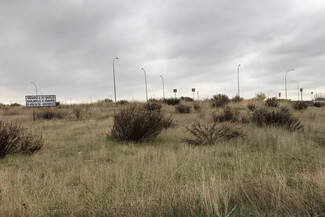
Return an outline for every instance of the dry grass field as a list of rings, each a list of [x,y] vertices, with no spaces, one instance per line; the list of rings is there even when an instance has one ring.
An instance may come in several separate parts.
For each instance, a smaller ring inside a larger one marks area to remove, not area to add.
[[[43,216],[58,217],[139,216],[143,217],[156,216],[193,216],[198,217],[225,216],[233,210],[230,216],[325,216],[325,107],[319,108],[310,106],[307,110],[299,111],[293,110],[289,102],[281,102],[279,106],[287,108],[302,121],[304,129],[291,132],[281,127],[259,126],[249,122],[238,124],[246,136],[228,141],[221,141],[211,145],[192,146],[183,141],[192,136],[186,129],[198,120],[208,123],[212,117],[212,112],[219,113],[223,110],[219,108],[211,108],[208,101],[200,101],[201,111],[196,113],[193,108],[194,102],[183,103],[193,107],[189,114],[176,113],[174,106],[163,104],[162,112],[173,117],[173,126],[164,131],[156,138],[139,143],[117,141],[106,138],[113,125],[113,115],[129,104],[120,105],[112,103],[97,103],[85,105],[63,105],[51,109],[61,115],[50,120],[39,118],[34,122],[32,118],[32,110],[24,107],[6,107],[0,109],[2,122],[19,122],[25,128],[43,137],[44,145],[40,151],[31,155],[16,154],[0,159],[0,216],[7,217],[22,216],[39,217]],[[263,102],[251,102],[245,100],[239,103],[230,103],[229,107],[234,111],[239,111],[241,116],[248,118],[252,113],[247,107],[247,103],[253,103],[260,107],[264,107]],[[78,109],[81,109],[80,119],[75,116]],[[36,109],[36,113],[41,113],[43,109]]]

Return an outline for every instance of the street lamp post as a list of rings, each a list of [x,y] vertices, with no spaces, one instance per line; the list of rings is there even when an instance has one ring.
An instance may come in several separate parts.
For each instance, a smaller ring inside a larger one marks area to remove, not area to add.
[[[38,95],[37,86],[35,82],[29,82],[35,86],[36,94],[36,99]],[[35,121],[35,116],[34,105],[33,108],[33,121]]]
[[[120,58],[116,57],[113,59],[113,76],[114,86],[114,90],[115,104],[117,100],[116,97],[116,89],[115,74],[115,60],[118,60]]]
[[[143,70],[145,78],[145,82],[146,92],[146,101],[148,101],[148,97],[147,86],[147,82],[146,73],[144,69],[145,68],[140,68]]]
[[[37,85],[33,82],[29,82],[35,86],[36,93],[36,97],[38,94]]]
[[[298,102],[299,100],[299,90],[300,92],[299,82],[295,80],[292,80],[292,82],[296,82],[298,87]]]
[[[163,99],[165,99],[165,95],[164,86],[164,80],[162,75],[160,75],[161,79],[162,79],[163,93]]]
[[[285,90],[286,100],[287,98],[287,74],[289,71],[293,71],[296,69],[290,69],[286,71],[285,76]]]
[[[242,64],[239,64],[237,69],[238,81],[238,97],[240,97],[240,93],[239,82],[239,69],[241,65]]]

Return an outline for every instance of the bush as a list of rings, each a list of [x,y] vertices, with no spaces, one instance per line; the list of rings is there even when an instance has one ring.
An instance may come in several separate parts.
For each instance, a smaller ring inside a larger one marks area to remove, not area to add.
[[[215,122],[211,125],[202,125],[198,122],[191,126],[191,128],[186,127],[187,131],[188,131],[196,138],[192,139],[186,139],[182,140],[184,141],[191,145],[211,145],[224,140],[228,141],[236,138],[245,136],[245,135],[241,130],[241,129],[233,124],[231,125],[219,125]]]
[[[60,119],[63,118],[64,114],[60,111],[58,110],[54,110],[49,107],[50,108],[45,108],[35,113],[37,118],[40,118],[50,120],[54,118]]]
[[[182,101],[189,102],[193,102],[194,101],[193,98],[189,97],[183,97],[182,95],[181,99]]]
[[[223,110],[223,113],[219,114],[220,115],[213,114],[213,121],[216,122],[228,122],[226,121],[234,123],[239,121],[239,111],[233,111],[228,107]]]
[[[197,103],[195,103],[194,106],[194,110],[197,112],[201,112],[201,106]]]
[[[211,106],[214,107],[222,107],[228,104],[230,101],[228,96],[224,94],[216,94],[218,95],[214,95],[210,101],[211,102]]]
[[[169,117],[165,117],[162,121],[162,125],[165,130],[166,130],[174,125],[173,122],[174,124],[172,116]]]
[[[38,151],[42,148],[43,144],[42,138],[40,136],[36,136],[30,133],[25,133],[23,128],[19,124],[9,123],[5,123],[1,121],[0,122],[0,158],[4,158],[6,155],[19,153],[30,154],[34,153]]]
[[[170,105],[176,105],[180,103],[180,99],[174,98],[165,98],[167,99],[163,99],[163,103]]]
[[[323,107],[325,104],[321,102],[314,102],[313,106],[314,104],[314,107]]]
[[[279,103],[278,104],[278,99],[274,97],[272,98],[268,98],[265,102],[266,106],[271,107],[277,107]]]
[[[73,109],[73,113],[75,114],[77,120],[78,118],[78,121],[81,117],[83,113],[83,111],[81,107],[77,107]]]
[[[252,112],[256,110],[256,105],[254,104],[248,104],[247,107],[251,112],[252,110]]]
[[[235,103],[243,101],[243,98],[237,95],[230,100],[233,102],[237,102]]]
[[[188,106],[182,104],[178,104],[180,105],[175,106],[175,111],[182,114],[190,113],[191,109],[191,108],[192,107]]]
[[[145,104],[144,103],[144,108],[147,110],[153,111],[156,110],[160,111],[162,107],[163,106],[159,103],[155,102],[149,102]]]
[[[257,94],[256,95],[254,99],[256,100],[263,101],[266,99],[266,95],[263,93],[259,93]]]
[[[126,100],[120,100],[116,102],[118,103],[117,104],[123,105],[128,104],[128,101]]]
[[[170,125],[172,121],[165,118],[165,117],[160,111],[156,110],[146,110],[143,106],[133,105],[123,109],[118,113],[114,114],[114,124],[111,133],[108,137],[114,139],[121,141],[133,141],[137,143],[144,141],[146,139],[154,138],[160,134],[164,127],[166,127],[166,123]]]
[[[11,102],[10,107],[20,107],[22,105],[18,103],[12,103]]]
[[[308,104],[305,102],[299,101],[301,102],[296,102],[291,106],[296,110],[300,110],[298,111],[306,110],[308,108]]]
[[[299,130],[303,128],[303,125],[299,119],[295,117],[290,113],[288,109],[282,108],[281,110],[273,111],[269,111],[265,109],[259,109],[255,111],[254,112],[251,118],[252,122],[253,122],[258,126],[272,126],[283,127],[289,131],[294,131]]]

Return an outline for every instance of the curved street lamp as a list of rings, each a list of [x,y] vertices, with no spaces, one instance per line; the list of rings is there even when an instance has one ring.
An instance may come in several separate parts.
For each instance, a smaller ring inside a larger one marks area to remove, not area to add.
[[[113,74],[114,88],[114,92],[115,102],[115,104],[117,99],[116,98],[116,89],[115,74],[115,60],[118,60],[120,58],[116,57],[113,59]]]
[[[36,93],[36,97],[38,94],[37,85],[33,82],[28,82],[34,85],[35,87]]]
[[[293,71],[296,69],[290,69],[286,71],[285,76],[285,90],[286,100],[287,98],[287,74],[289,71]]]
[[[145,82],[146,92],[146,101],[148,101],[148,97],[147,86],[147,82],[146,73],[144,69],[145,68],[140,68],[143,70],[145,78]]]
[[[163,93],[163,99],[165,99],[165,95],[164,86],[164,80],[162,75],[160,75],[161,79],[162,79]]]
[[[300,89],[299,82],[295,80],[292,80],[292,82],[296,82],[298,86],[298,102],[299,100],[299,93]]]

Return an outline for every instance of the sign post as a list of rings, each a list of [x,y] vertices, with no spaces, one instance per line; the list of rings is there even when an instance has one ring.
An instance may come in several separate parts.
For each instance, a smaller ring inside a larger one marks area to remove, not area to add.
[[[193,95],[193,99],[194,101],[195,88],[192,88]]]
[[[173,89],[173,91],[175,94],[175,100],[177,97],[176,98],[177,89]]]
[[[56,95],[28,95],[30,96],[25,96],[26,107],[32,107],[33,109],[33,119],[35,122],[35,115],[34,108],[37,107],[55,107],[56,105]]]
[[[303,99],[302,95],[303,89],[303,88],[300,88],[301,96],[301,102]]]

